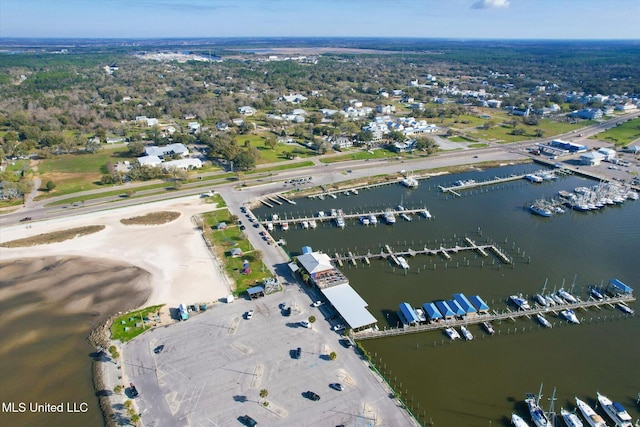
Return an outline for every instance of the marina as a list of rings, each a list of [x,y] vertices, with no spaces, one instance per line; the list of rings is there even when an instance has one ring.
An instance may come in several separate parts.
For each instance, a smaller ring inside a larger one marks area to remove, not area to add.
[[[374,217],[380,217],[387,218],[388,215],[393,215],[394,211],[386,210],[381,210],[375,211],[350,213],[346,214],[337,210],[333,209],[331,216],[322,215],[291,218],[273,218],[269,220],[261,220],[260,222],[263,226],[270,222],[275,225],[278,225],[284,222],[287,222],[291,224],[295,224],[313,220],[320,222],[326,221],[330,221],[336,217],[340,217],[345,220],[352,219],[359,220],[364,216],[369,218]],[[423,208],[409,209],[405,209],[402,213],[406,215],[412,215],[421,214],[427,209]]]
[[[478,187],[496,185],[508,182],[525,179],[534,183],[540,183],[546,180],[557,179],[556,173],[563,175],[569,174],[570,171],[563,169],[558,169],[555,171],[545,170],[541,170],[529,173],[518,174],[514,174],[504,177],[496,177],[480,181],[472,179],[468,180],[458,180],[451,186],[440,186],[438,187],[442,193],[450,193],[460,197],[459,191],[473,189]]]

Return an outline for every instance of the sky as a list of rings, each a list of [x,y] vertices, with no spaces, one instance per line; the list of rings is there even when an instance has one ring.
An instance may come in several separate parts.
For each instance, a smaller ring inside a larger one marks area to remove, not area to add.
[[[640,39],[640,0],[0,0],[0,37],[93,38],[177,38],[210,37],[402,37],[476,39]]]

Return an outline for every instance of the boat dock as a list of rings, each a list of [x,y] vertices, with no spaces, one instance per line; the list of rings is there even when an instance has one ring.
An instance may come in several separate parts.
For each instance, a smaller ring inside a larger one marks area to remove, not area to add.
[[[275,198],[270,196],[267,196],[267,198],[269,201],[274,203],[278,205],[282,205],[282,202]]]
[[[278,197],[288,203],[294,205],[296,205],[296,202],[280,194],[279,193]]]
[[[399,177],[396,179],[382,182],[367,184],[359,185],[346,188],[327,191],[323,191],[322,193],[312,194],[307,196],[308,198],[331,197],[335,198],[338,195],[346,191],[353,192],[353,190],[366,190],[383,186],[395,184],[399,184],[403,177]]]
[[[288,218],[281,218],[273,220],[260,220],[260,223],[264,225],[271,223],[274,225],[279,225],[286,222],[295,224],[313,220],[318,221],[330,221],[338,217],[339,216],[329,216],[319,217],[310,216],[312,217]],[[361,213],[341,214],[339,217],[345,219],[357,219],[364,216],[374,215],[378,217],[383,216],[386,210],[380,211]],[[420,208],[416,209],[406,209],[402,212],[408,215],[411,214],[418,214],[426,209],[424,208]],[[278,204],[282,204],[279,200]]]
[[[359,340],[372,339],[405,334],[439,330],[449,327],[464,326],[474,324],[479,324],[486,321],[493,322],[491,321],[514,320],[520,317],[525,317],[529,318],[538,314],[554,313],[560,320],[559,312],[566,309],[581,309],[586,310],[590,308],[599,308],[603,305],[613,307],[618,303],[627,303],[635,301],[635,297],[631,295],[623,295],[602,300],[595,300],[591,299],[574,303],[568,303],[561,306],[553,307],[538,307],[527,310],[496,312],[471,316],[466,316],[462,319],[450,320],[404,327],[379,330],[370,330],[354,332],[350,336],[355,340]]]
[[[407,256],[414,257],[418,255],[441,255],[447,260],[452,260],[451,253],[457,254],[462,251],[475,251],[487,258],[489,250],[495,254],[503,263],[508,264],[512,263],[511,259],[497,247],[493,245],[478,245],[470,239],[466,238],[464,239],[470,246],[462,246],[458,245],[446,248],[441,246],[437,249],[432,249],[425,247],[419,250],[409,249],[401,251],[395,251],[387,244],[382,247],[379,253],[373,253],[369,252],[363,255],[360,255],[350,252],[346,255],[335,254],[332,260],[342,266],[342,262],[351,262],[355,267],[356,261],[361,260],[369,265],[371,259],[385,259],[390,258],[393,263],[397,266],[403,266],[398,257],[403,257]]]
[[[460,194],[455,190],[465,190],[478,187],[497,184],[513,181],[520,180],[524,178],[526,174],[521,174],[519,175],[511,175],[507,177],[501,177],[503,178],[496,177],[492,179],[483,181],[475,181],[462,183],[458,185],[450,186],[451,187],[438,186],[442,193],[450,193],[460,197]]]

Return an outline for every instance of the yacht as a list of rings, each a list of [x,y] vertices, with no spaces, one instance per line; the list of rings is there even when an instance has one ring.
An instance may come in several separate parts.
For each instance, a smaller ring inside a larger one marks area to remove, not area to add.
[[[308,229],[309,227],[309,222],[307,221],[303,221],[302,224],[302,228],[304,229]]]
[[[550,217],[554,214],[553,213],[550,209],[539,203],[535,203],[531,205],[530,204],[529,209],[531,212],[544,217]]]
[[[344,228],[346,224],[345,223],[344,219],[341,217],[337,217],[336,220],[336,225],[340,228]]]
[[[396,220],[395,216],[392,211],[388,210],[390,211],[386,211],[384,215],[385,221],[386,223],[391,225],[394,224],[395,224]]]
[[[401,256],[397,257],[397,258],[400,265],[404,270],[408,270],[409,269],[409,265],[405,258]]]
[[[518,415],[514,413],[513,412],[511,419],[512,424],[516,427],[529,427],[529,424],[526,423],[523,418]]]
[[[287,222],[285,222],[281,224],[282,231],[287,231],[289,228],[289,226]]]
[[[557,295],[555,294],[550,295],[550,297],[557,303],[555,304],[561,305],[565,303],[565,301]]]
[[[423,309],[421,308],[415,308],[414,312],[415,310],[416,315],[421,323],[426,323],[427,321],[426,316]]]
[[[460,336],[456,329],[452,327],[448,327],[444,330],[447,335],[448,335],[450,339],[454,340],[456,339],[460,339]]]
[[[464,186],[471,185],[476,183],[476,180],[472,179],[467,179],[469,180],[459,180],[454,183],[457,186]]]
[[[422,211],[422,216],[427,219],[431,219],[432,217],[431,212],[430,214],[429,210],[426,209]]]
[[[473,339],[473,335],[464,325],[460,327],[462,334],[466,340],[471,340]]]
[[[580,324],[580,322],[576,315],[574,311],[569,309],[566,309],[560,312],[560,313],[568,322],[576,324]]]
[[[604,297],[600,291],[595,288],[592,288],[590,292],[591,295],[594,299],[599,301],[604,299]]]
[[[410,216],[404,213],[401,213],[400,215],[405,221],[410,222],[412,220]]]
[[[491,323],[487,321],[486,321],[482,323],[482,326],[488,334],[492,335],[496,332],[495,331]]]
[[[566,301],[570,303],[577,303],[578,301],[575,297],[568,292],[562,288],[558,291],[558,295]]]
[[[369,218],[370,224],[375,225],[377,224],[377,217],[375,215],[371,214],[370,216],[369,214]]]
[[[309,227],[313,229],[315,229],[317,226],[317,222],[314,220],[310,220],[309,223]]]
[[[543,326],[547,328],[551,328],[552,326],[552,324],[541,314],[536,314],[536,317],[539,323]]]
[[[407,177],[401,180],[401,184],[405,186],[406,187],[414,189],[418,187],[419,183],[415,178],[409,177]]]
[[[543,182],[543,178],[535,174],[526,174],[524,178],[530,181],[530,182],[539,183]]]
[[[602,407],[609,418],[615,423],[615,427],[632,427],[632,419],[629,414],[621,404],[617,402],[613,402],[605,396],[597,392],[597,396],[598,404]]]
[[[361,217],[360,218],[360,223],[361,221],[362,225],[366,225],[365,226],[370,224],[370,219],[368,217],[364,216],[363,216]]]
[[[269,231],[273,231],[274,229],[274,227],[272,222],[269,222],[265,225],[267,225],[267,230]]]
[[[575,398],[576,404],[582,415],[587,422],[589,426],[594,427],[607,427],[607,426],[603,418],[599,415],[588,405],[583,401],[576,397]]]
[[[540,392],[537,397],[532,394],[528,394],[526,401],[529,411],[531,417],[533,422],[536,427],[553,427],[552,423],[539,405],[539,401],[541,394]]]
[[[555,301],[551,296],[547,295],[543,296],[549,305],[550,306],[556,306],[556,302]]]
[[[526,299],[522,298],[521,296],[515,295],[511,295],[509,298],[511,302],[512,302],[520,309],[525,310],[529,310],[530,306]]]
[[[583,423],[575,413],[564,409],[565,408],[561,408],[561,415],[563,419],[565,424],[569,427],[583,427]]]
[[[402,205],[398,205],[396,209],[400,212],[405,210],[404,206]]]
[[[621,302],[621,303],[616,304],[617,307],[624,312],[624,313],[633,315],[634,314],[634,310],[625,304]]]
[[[536,294],[534,297],[537,303],[543,307],[548,307],[549,305],[548,301],[545,298],[545,297],[540,294]]]

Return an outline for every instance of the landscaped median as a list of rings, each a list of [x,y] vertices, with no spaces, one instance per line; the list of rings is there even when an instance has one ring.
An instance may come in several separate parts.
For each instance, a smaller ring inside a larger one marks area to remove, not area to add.
[[[234,280],[236,285],[234,295],[238,296],[267,277],[272,275],[262,261],[262,252],[254,249],[238,223],[238,218],[230,213],[227,208],[223,208],[201,215],[203,234],[215,256],[222,264],[227,275]]]

